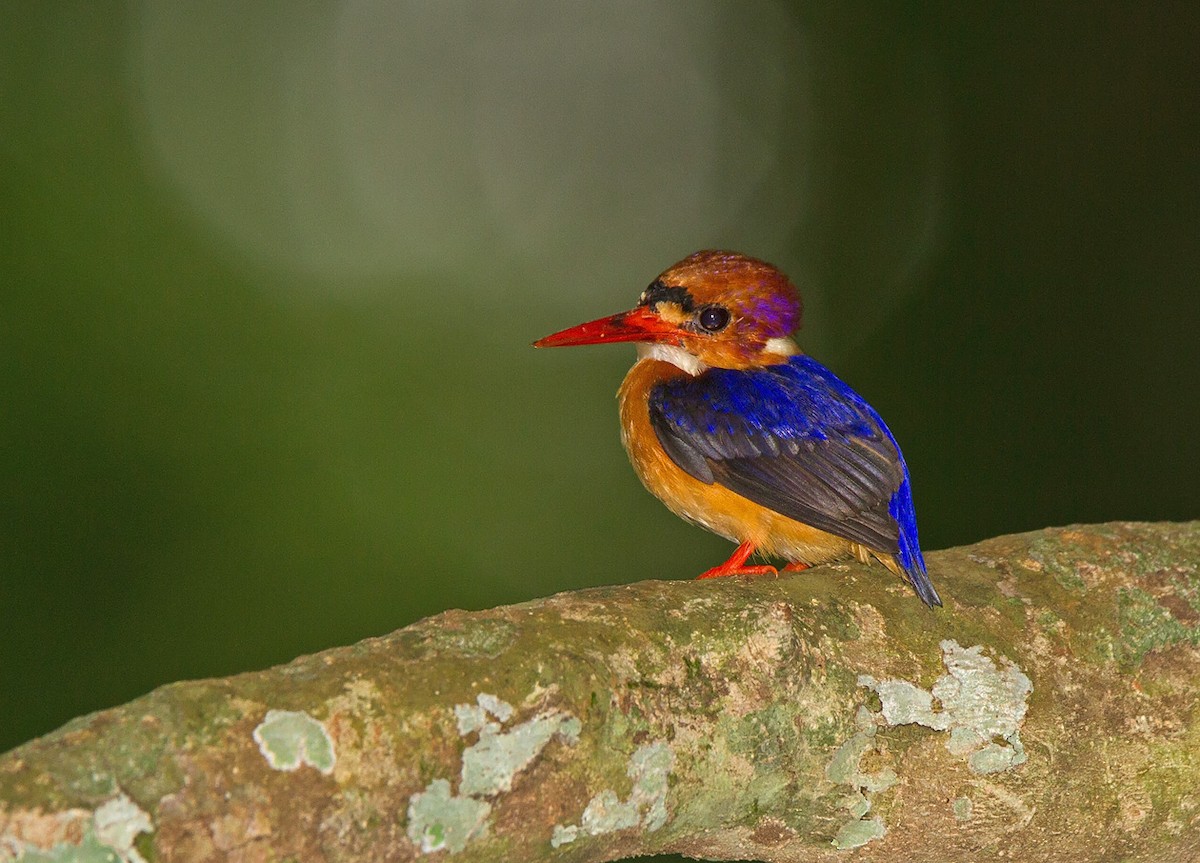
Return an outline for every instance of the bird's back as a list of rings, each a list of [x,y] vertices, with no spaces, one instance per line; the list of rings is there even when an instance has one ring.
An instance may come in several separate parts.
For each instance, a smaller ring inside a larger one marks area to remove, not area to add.
[[[677,514],[737,542],[751,541],[763,552],[810,564],[853,554],[864,561],[873,555],[910,581],[928,604],[938,602],[921,557],[907,471],[895,440],[876,412],[859,395],[818,362],[802,355],[785,362],[751,369],[709,369],[697,375],[687,374],[669,363],[643,359],[630,372],[620,390],[623,440],[642,483]]]

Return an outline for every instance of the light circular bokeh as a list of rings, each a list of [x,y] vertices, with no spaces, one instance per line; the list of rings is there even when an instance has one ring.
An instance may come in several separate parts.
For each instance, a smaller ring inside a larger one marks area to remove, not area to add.
[[[342,290],[380,278],[433,273],[487,289],[496,266],[537,272],[529,286],[558,293],[572,274],[587,266],[596,284],[625,271],[615,259],[624,254],[665,264],[696,247],[719,242],[770,255],[804,216],[802,156],[805,145],[806,50],[799,30],[776,4],[762,0],[732,9],[718,2],[604,4],[417,2],[362,0],[297,5],[218,2],[188,7],[159,0],[143,2],[131,60],[133,90],[152,161],[187,209],[236,254],[322,290]],[[792,167],[785,183],[778,174],[784,154]]]

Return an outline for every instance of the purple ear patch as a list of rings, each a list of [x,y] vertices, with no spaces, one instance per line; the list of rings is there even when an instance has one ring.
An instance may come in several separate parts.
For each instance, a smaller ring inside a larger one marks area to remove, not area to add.
[[[682,286],[678,290],[686,288],[698,303],[714,302],[728,306],[746,320],[743,326],[747,335],[752,333],[765,339],[789,336],[800,327],[802,319],[802,302],[798,291],[783,273],[769,263],[737,253],[715,250],[705,250],[694,253],[667,270],[652,285]]]
[[[767,292],[750,297],[744,306],[747,316],[761,323],[761,332],[768,338],[789,336],[798,329],[801,322],[801,311],[799,297],[792,291],[780,291],[777,285],[771,285]]]

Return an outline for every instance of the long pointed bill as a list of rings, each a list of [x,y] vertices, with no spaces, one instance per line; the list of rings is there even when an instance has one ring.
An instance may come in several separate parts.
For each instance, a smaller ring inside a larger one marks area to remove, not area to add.
[[[663,342],[682,335],[682,331],[676,326],[665,321],[649,308],[639,307],[631,310],[569,328],[533,342],[534,348],[584,345],[617,342]]]

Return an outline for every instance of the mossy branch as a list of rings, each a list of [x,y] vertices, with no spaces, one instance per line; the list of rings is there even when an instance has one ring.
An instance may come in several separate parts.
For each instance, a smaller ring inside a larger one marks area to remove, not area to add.
[[[926,861],[1200,860],[1200,523],[1077,527],[1006,537],[930,555],[930,568],[947,606],[931,613],[881,568],[846,563],[783,577],[642,583],[581,591],[479,613],[447,612],[391,634],[252,674],[168,685],[122,707],[92,714],[0,757],[0,860],[267,860],[599,861],[670,850],[706,859]]]

